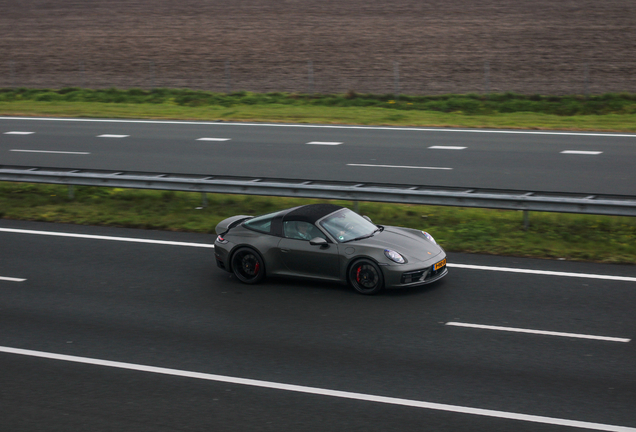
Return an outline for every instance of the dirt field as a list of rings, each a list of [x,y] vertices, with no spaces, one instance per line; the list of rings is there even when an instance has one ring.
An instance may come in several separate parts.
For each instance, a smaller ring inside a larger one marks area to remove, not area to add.
[[[621,91],[636,92],[636,0],[431,0],[259,0],[64,0],[0,0],[0,86],[60,87],[69,86],[104,87],[184,87],[213,90],[290,91],[394,93],[396,86],[396,69],[399,74],[399,92],[415,94],[459,93],[493,91],[552,94]]]

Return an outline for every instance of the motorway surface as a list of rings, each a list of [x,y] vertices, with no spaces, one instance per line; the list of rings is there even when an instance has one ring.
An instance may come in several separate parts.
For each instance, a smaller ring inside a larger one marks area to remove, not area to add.
[[[0,431],[221,431],[225,430],[292,431],[544,431],[595,430],[636,431],[636,271],[635,267],[459,254],[449,254],[449,276],[435,285],[366,297],[344,286],[325,283],[274,279],[257,286],[245,286],[213,265],[212,237],[207,235],[74,226],[0,220]],[[506,327],[508,331],[450,325],[454,323]],[[518,329],[565,333],[569,335],[524,333]],[[495,268],[522,269],[529,273],[500,271]],[[469,270],[458,264],[479,266]],[[73,238],[58,233],[75,233]]]
[[[79,119],[46,119],[2,117],[0,121],[0,161],[5,165],[175,173],[369,182],[476,188],[493,188],[597,194],[636,195],[636,134],[529,131],[436,129],[357,126],[260,124]]]

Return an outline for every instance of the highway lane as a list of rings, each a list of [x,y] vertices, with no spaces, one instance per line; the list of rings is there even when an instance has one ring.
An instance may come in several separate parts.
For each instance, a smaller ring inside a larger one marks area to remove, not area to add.
[[[636,371],[634,367],[636,328],[633,312],[636,282],[451,268],[449,276],[439,285],[366,297],[338,285],[274,279],[258,286],[245,286],[214,267],[211,248],[49,236],[0,231],[0,276],[27,279],[21,282],[0,281],[0,346],[9,347],[319,388],[613,425],[636,427]],[[75,428],[95,430],[422,430],[574,430],[553,425],[246,386],[1,353],[0,416],[8,430],[66,430]],[[451,263],[636,277],[635,267],[457,254],[450,254]],[[0,227],[208,244],[214,239],[206,235],[58,225],[1,220]],[[453,327],[448,321],[628,338],[626,343]]]
[[[19,119],[4,117],[0,119],[0,152],[3,164],[75,168],[292,178],[365,182],[380,182],[428,185],[636,195],[636,178],[633,168],[636,157],[636,134],[582,133],[531,131],[500,131],[312,125],[245,124],[188,122],[119,121]]]

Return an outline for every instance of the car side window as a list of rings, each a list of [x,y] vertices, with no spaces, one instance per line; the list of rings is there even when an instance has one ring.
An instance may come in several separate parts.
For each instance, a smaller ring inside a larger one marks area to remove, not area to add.
[[[283,224],[283,231],[286,238],[303,240],[308,241],[316,237],[327,239],[325,235],[316,227],[312,224],[302,221],[284,221]]]
[[[270,234],[271,230],[272,221],[278,213],[272,213],[274,214],[269,214],[261,216],[251,219],[244,223],[244,226],[253,230],[265,233]]]

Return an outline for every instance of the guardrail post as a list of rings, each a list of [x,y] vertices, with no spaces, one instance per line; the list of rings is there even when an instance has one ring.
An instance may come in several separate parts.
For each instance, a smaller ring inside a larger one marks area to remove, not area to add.
[[[68,198],[71,200],[73,200],[75,195],[74,192],[74,185],[68,185]]]
[[[529,214],[528,210],[523,210],[523,218],[524,230],[528,230],[529,226]]]
[[[358,214],[360,213],[359,210],[359,201],[354,201],[353,204],[353,208],[354,212]]]
[[[201,193],[201,206],[202,208],[206,208],[208,206],[208,202],[207,195],[206,193]]]

